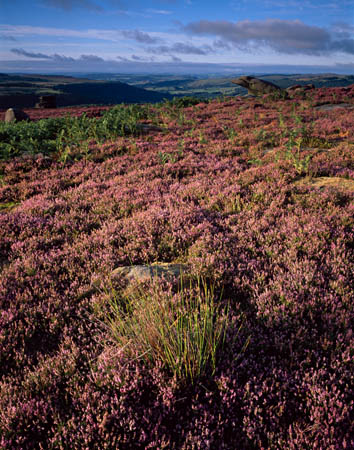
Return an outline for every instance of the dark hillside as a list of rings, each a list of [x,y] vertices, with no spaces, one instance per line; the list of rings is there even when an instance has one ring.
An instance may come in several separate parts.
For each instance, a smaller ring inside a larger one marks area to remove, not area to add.
[[[56,95],[57,101],[57,105],[62,107],[69,106],[95,104],[99,105],[110,104],[129,103],[158,102],[166,98],[171,98],[171,94],[150,91],[145,89],[117,81],[101,81],[82,79],[71,77],[54,75],[50,76],[44,75],[24,75],[24,76],[0,74],[0,109],[6,109],[11,107],[22,108],[30,108],[35,106],[41,95]]]
[[[84,104],[106,104],[129,103],[142,103],[147,102],[151,103],[161,101],[165,98],[171,98],[170,94],[163,94],[149,91],[119,82],[88,82],[86,83],[81,83],[58,85],[55,87],[61,92],[57,100],[58,106],[68,106]]]

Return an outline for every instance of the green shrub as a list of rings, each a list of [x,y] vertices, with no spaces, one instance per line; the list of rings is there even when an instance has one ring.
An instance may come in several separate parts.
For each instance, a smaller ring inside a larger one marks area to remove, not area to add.
[[[165,104],[170,106],[174,106],[178,108],[184,108],[198,104],[203,103],[208,103],[208,100],[195,97],[191,97],[185,96],[183,97],[176,97],[171,100],[166,100]]]
[[[7,159],[25,153],[41,153],[48,154],[58,152],[60,160],[63,152],[68,155],[80,150],[84,142],[91,141],[98,143],[121,136],[140,133],[139,127],[137,125],[138,121],[147,118],[149,114],[149,105],[119,105],[107,111],[99,118],[89,118],[84,114],[79,117],[68,116],[64,117],[43,119],[36,122],[20,122],[10,123],[0,122],[0,159]]]

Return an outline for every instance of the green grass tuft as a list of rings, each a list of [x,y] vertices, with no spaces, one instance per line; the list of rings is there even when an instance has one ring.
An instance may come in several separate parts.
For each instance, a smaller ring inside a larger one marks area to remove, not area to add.
[[[110,332],[114,341],[129,359],[141,358],[146,364],[153,365],[158,361],[162,362],[163,366],[181,382],[195,383],[197,379],[206,374],[214,375],[218,353],[223,347],[229,322],[228,315],[228,308],[222,308],[216,304],[215,299],[214,286],[209,287],[204,281],[199,280],[197,286],[184,289],[182,284],[177,293],[163,291],[155,284],[147,291],[140,287],[133,294],[119,298],[116,294],[110,299],[111,313],[108,320]]]

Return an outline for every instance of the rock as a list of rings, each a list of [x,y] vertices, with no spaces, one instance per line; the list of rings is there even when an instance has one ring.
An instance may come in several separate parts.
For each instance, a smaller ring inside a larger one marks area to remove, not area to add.
[[[164,131],[163,128],[154,125],[139,123],[137,124],[136,125],[136,131],[141,134],[148,133],[151,131],[157,131],[159,132]],[[124,130],[128,135],[131,131],[131,130],[128,126],[126,126],[125,125]]]
[[[354,193],[354,180],[338,177],[319,177],[308,180],[304,178],[298,181],[297,184],[302,185],[307,184],[311,186],[323,189],[324,188],[340,189],[349,193]]]
[[[42,153],[37,153],[35,154],[27,152],[24,152],[20,157],[20,159],[25,160],[32,160],[34,161],[42,159],[45,160],[50,160],[51,158],[47,156]]]
[[[182,275],[187,280],[190,276],[190,268],[188,264],[170,263],[157,263],[150,265],[136,265],[119,267],[113,270],[110,275],[110,279],[113,281],[117,281],[121,280],[125,282],[126,286],[124,293],[128,294],[131,292],[131,288],[135,287],[141,283],[157,279],[161,279],[175,283],[175,284],[179,282]],[[82,294],[80,294],[78,299],[86,298],[101,290],[102,285],[100,279],[92,283],[91,287],[87,288]]]
[[[28,120],[30,119],[28,115],[23,111],[21,109],[13,108],[9,108],[5,113],[5,119],[4,119],[6,123],[11,123],[11,122]]]
[[[304,92],[310,90],[315,89],[315,87],[313,84],[301,85],[298,84],[296,85],[291,86],[285,89],[289,93],[300,92]]]
[[[316,106],[313,109],[321,111],[330,111],[334,109],[343,108],[350,109],[354,109],[354,105],[349,103],[341,103],[337,104],[327,104]]]
[[[298,84],[294,85],[293,85],[287,88],[286,87],[286,91],[291,92],[291,91],[295,91],[302,88],[302,86]]]
[[[259,79],[255,77],[249,76],[242,76],[238,78],[231,80],[232,83],[237,84],[247,89],[249,94],[258,96],[266,94],[277,94],[283,98],[287,98],[288,96],[287,92],[278,86],[270,82]]]
[[[185,264],[159,263],[151,265],[144,265],[128,266],[120,267],[116,269],[112,272],[112,278],[123,277],[128,283],[137,282],[139,283],[151,280],[155,278],[162,278],[171,281],[176,281],[183,275],[187,274],[189,266]]]
[[[44,96],[40,96],[39,100],[40,99],[39,103],[36,103],[35,107],[38,108],[48,109],[55,108],[57,107],[56,102],[56,96],[54,95],[46,95]]]

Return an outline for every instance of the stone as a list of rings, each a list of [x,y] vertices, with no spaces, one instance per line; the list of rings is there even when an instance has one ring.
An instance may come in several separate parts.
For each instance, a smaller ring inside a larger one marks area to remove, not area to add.
[[[295,91],[302,88],[302,86],[298,84],[290,86],[287,89],[286,87],[286,91],[291,92],[291,91]]]
[[[140,265],[119,267],[112,272],[112,279],[119,277],[121,277],[129,283],[135,282],[140,283],[151,280],[157,278],[163,279],[171,281],[176,281],[180,279],[181,275],[186,275],[188,271],[189,266],[185,264],[159,263],[149,265]]]
[[[298,181],[297,184],[302,185],[308,184],[308,185],[322,189],[325,188],[339,189],[347,192],[354,195],[354,180],[349,179],[340,177],[316,177],[318,178],[307,179],[305,178]]]
[[[242,76],[238,78],[231,80],[232,83],[237,84],[247,89],[250,95],[260,96],[266,94],[276,94],[284,98],[288,98],[287,92],[278,86],[270,82],[259,79],[255,77],[249,76]]]
[[[353,109],[354,109],[354,104],[346,103],[339,103],[337,104],[327,104],[316,106],[313,109],[321,111],[329,111],[340,108]]]
[[[36,103],[35,107],[37,108],[50,109],[54,108],[53,109],[57,107],[56,102],[56,96],[54,95],[43,95],[45,96],[40,96],[39,101],[40,99],[39,103]]]
[[[304,92],[310,90],[315,89],[315,88],[314,84],[300,85],[299,84],[291,86],[285,89],[289,93],[300,92]]]
[[[9,123],[17,121],[21,121],[28,120],[30,119],[28,115],[23,111],[21,109],[13,108],[9,108],[5,113],[5,123]]]
[[[136,130],[137,132],[142,134],[152,132],[150,131],[155,131],[159,132],[164,131],[164,129],[160,127],[154,125],[139,123],[137,124],[136,125]],[[125,125],[124,130],[127,134],[129,134],[131,130],[130,129],[127,125],[126,127]]]
[[[112,271],[109,278],[113,281],[119,281],[121,280],[125,282],[126,286],[124,293],[127,294],[131,293],[134,288],[140,284],[146,282],[158,279],[169,281],[176,285],[180,280],[182,275],[186,279],[190,279],[191,275],[189,265],[178,263],[159,263],[161,262],[149,265],[135,265],[118,267]],[[100,280],[98,280],[93,282],[91,286],[85,290],[82,294],[80,294],[78,299],[86,298],[92,295],[96,292],[99,292],[102,286]]]

